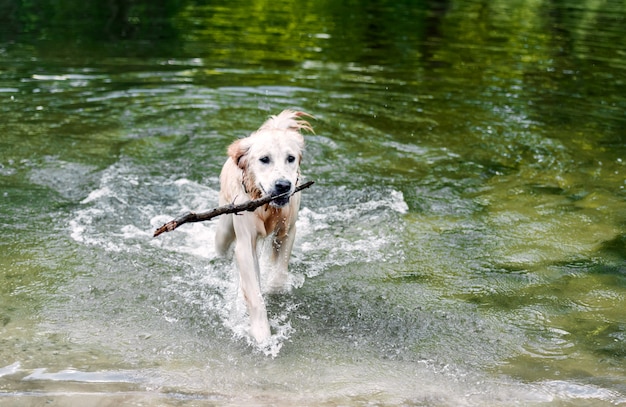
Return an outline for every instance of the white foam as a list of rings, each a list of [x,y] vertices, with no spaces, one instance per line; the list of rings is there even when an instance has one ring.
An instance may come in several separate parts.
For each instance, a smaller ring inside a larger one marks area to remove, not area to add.
[[[233,332],[233,336],[238,339],[244,339],[248,345],[267,356],[273,357],[277,357],[285,342],[296,332],[289,319],[293,310],[298,307],[294,305],[286,307],[280,314],[269,317],[270,327],[274,333],[264,342],[259,344],[250,336],[248,317],[243,300],[239,294],[236,300],[232,302],[232,306],[229,315],[223,319],[223,324]]]
[[[111,371],[87,372],[74,369],[68,369],[57,372],[48,373],[46,368],[39,368],[34,370],[31,374],[23,378],[24,381],[34,380],[41,381],[67,381],[87,383],[130,383],[139,382],[136,372],[130,371]]]
[[[537,383],[537,388],[549,397],[549,401],[561,400],[562,401],[588,400],[605,401],[611,401],[611,404],[618,405],[626,403],[626,397],[618,392],[588,384],[582,384],[561,380],[551,380]]]
[[[408,212],[409,208],[404,198],[404,194],[400,191],[392,190],[390,193],[391,202],[389,204],[389,208],[399,213],[404,214]]]
[[[192,223],[179,228],[174,232],[167,233],[149,241],[151,245],[169,251],[178,253],[189,254],[208,259],[213,258],[217,256],[214,247],[215,226],[212,224],[206,225],[198,223]],[[166,221],[162,221],[165,217],[155,217],[151,223],[151,224],[160,226],[173,218],[171,216]],[[151,233],[146,234],[151,237]]]
[[[7,376],[15,374],[19,372],[21,367],[21,363],[20,362],[16,362],[12,364],[2,368],[0,368],[0,377]]]
[[[306,274],[310,277],[317,275],[330,266],[346,265],[356,261],[368,263],[384,260],[398,255],[393,244],[401,226],[397,215],[407,213],[408,207],[401,191],[390,190],[386,194],[364,202],[352,203],[348,202],[342,205],[333,205],[318,209],[302,208],[297,222],[298,234],[296,242],[296,253],[301,252],[302,261],[306,266]],[[396,227],[390,228],[388,223],[396,223]],[[344,231],[338,235],[337,230]]]
[[[88,196],[79,203],[84,204],[86,204],[95,201],[111,194],[111,192],[110,188],[109,188],[105,186],[105,187],[90,192]]]
[[[208,209],[217,203],[217,191],[187,179],[167,180],[154,180],[148,175],[143,180],[140,169],[124,163],[117,163],[102,172],[99,185],[80,202],[82,206],[75,212],[74,216],[69,222],[70,235],[75,241],[87,245],[96,246],[113,252],[138,250],[137,241],[146,242],[163,249],[205,257],[212,257],[213,235],[212,226],[197,224],[185,226],[176,231],[176,238],[164,237],[157,240],[152,240],[152,231],[175,216],[156,212],[163,209],[176,215],[191,210],[195,211]],[[167,207],[160,207],[148,198],[156,194],[150,189],[158,187],[177,199]],[[169,193],[172,188],[174,193]]]

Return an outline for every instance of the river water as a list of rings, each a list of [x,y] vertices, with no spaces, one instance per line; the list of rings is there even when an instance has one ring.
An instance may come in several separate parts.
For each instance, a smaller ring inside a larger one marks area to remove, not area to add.
[[[111,8],[98,7],[99,2],[45,2],[39,7],[8,1],[0,40],[0,405],[287,406],[626,406],[626,24],[626,4],[622,1],[494,1],[454,0],[435,2],[216,2],[170,1],[153,8],[149,2],[110,2]],[[271,345],[260,349],[247,339],[245,316],[237,299],[236,271],[231,260],[217,259],[213,247],[214,222],[188,225],[154,239],[151,232],[163,223],[189,210],[209,210],[217,205],[218,177],[228,143],[255,130],[263,120],[287,107],[314,114],[302,169],[305,179],[317,182],[304,192],[291,266],[292,293],[267,297],[273,333]]]

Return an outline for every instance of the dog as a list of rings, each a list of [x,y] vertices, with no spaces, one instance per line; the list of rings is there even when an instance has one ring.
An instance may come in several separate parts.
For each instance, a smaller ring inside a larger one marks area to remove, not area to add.
[[[220,218],[215,236],[216,252],[224,257],[233,243],[235,257],[239,272],[239,285],[250,319],[250,334],[260,345],[269,340],[271,333],[265,303],[261,292],[259,259],[257,244],[259,239],[272,239],[271,244],[270,266],[267,291],[278,292],[285,288],[288,278],[288,265],[295,238],[296,220],[300,205],[300,194],[292,195],[300,180],[300,165],[304,148],[304,138],[300,130],[313,131],[311,125],[302,117],[313,117],[303,112],[284,110],[279,114],[271,117],[257,130],[247,137],[235,141],[228,148],[228,158],[223,166],[220,176],[219,204],[223,205],[231,203],[238,204],[267,195],[278,195],[290,192],[288,196],[274,200],[252,212],[229,214]]]

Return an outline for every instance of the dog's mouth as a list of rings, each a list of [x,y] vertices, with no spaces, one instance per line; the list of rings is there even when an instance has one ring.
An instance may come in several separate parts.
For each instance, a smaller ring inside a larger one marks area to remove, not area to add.
[[[287,194],[284,196],[282,196],[279,198],[272,200],[270,203],[271,206],[279,208],[283,207],[289,203],[290,195],[291,194]]]
[[[274,199],[270,202],[270,205],[280,208],[288,204],[292,191],[293,186],[292,182],[286,179],[278,179],[272,186],[269,192],[274,197],[280,196],[278,198]]]

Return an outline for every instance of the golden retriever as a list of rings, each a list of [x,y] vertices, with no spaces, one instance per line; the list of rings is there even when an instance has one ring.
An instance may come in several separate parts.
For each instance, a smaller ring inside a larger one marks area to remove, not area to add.
[[[261,238],[272,238],[271,264],[267,287],[268,291],[279,291],[286,286],[288,275],[288,264],[295,238],[295,224],[300,204],[299,193],[292,196],[272,201],[252,212],[223,216],[218,223],[215,241],[217,253],[224,256],[235,241],[235,256],[239,271],[240,286],[250,319],[250,334],[261,345],[270,338],[271,332],[260,283],[259,255],[257,251],[257,240]],[[249,136],[235,141],[228,149],[229,157],[221,170],[219,201],[220,205],[232,203],[238,204],[267,195],[277,195],[294,191],[299,181],[304,141],[301,130],[313,131],[310,124],[301,118],[309,114],[284,109],[280,114],[271,117],[256,131]]]

